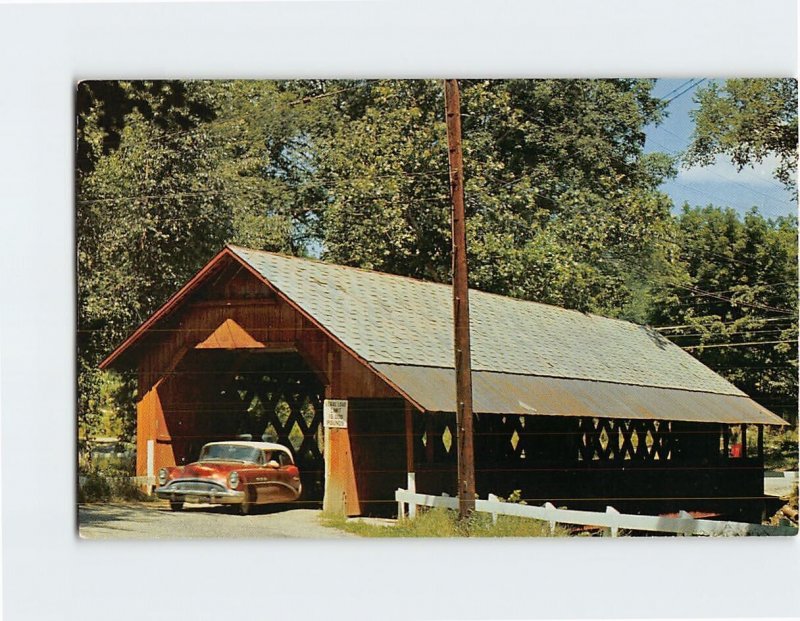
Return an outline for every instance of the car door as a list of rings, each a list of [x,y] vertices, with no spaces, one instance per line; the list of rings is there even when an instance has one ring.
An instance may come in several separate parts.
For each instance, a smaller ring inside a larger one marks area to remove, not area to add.
[[[291,456],[288,452],[280,451],[273,452],[273,460],[276,456],[280,466],[279,473],[282,490],[283,500],[291,501],[296,499],[300,490],[300,475],[298,467],[295,465]]]
[[[284,486],[281,477],[280,462],[277,461],[275,452],[271,451],[264,451],[260,459],[259,468],[255,478],[257,482],[257,503],[264,503],[279,502],[283,500],[283,491]],[[277,463],[278,467],[274,467],[271,463],[273,464]]]

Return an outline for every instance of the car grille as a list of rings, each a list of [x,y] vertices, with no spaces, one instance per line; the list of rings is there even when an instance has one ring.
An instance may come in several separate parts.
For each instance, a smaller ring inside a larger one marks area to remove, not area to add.
[[[217,493],[226,491],[225,487],[218,483],[199,481],[175,481],[168,486],[169,490],[208,493]]]

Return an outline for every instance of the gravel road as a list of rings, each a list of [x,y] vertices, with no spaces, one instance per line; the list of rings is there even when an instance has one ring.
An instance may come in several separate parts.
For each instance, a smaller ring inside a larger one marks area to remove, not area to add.
[[[321,525],[319,521],[320,509],[274,506],[255,507],[253,514],[246,516],[236,515],[233,510],[226,507],[206,505],[187,505],[182,512],[172,512],[166,502],[158,501],[145,503],[127,504],[92,504],[80,505],[78,509],[79,535],[87,539],[176,539],[199,538],[303,538],[310,539],[355,537],[355,535]]]

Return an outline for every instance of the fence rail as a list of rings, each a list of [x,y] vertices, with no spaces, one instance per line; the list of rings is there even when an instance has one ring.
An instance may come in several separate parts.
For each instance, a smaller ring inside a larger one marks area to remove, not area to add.
[[[684,511],[679,512],[679,517],[671,517],[623,514],[608,506],[605,512],[560,509],[547,502],[544,506],[532,506],[500,501],[491,493],[488,500],[477,499],[475,510],[491,514],[495,521],[498,515],[514,516],[548,521],[552,532],[556,523],[591,526],[605,528],[612,537],[617,537],[620,529],[640,531],[670,533],[686,536],[696,535],[715,536],[741,536],[745,535],[768,536],[790,536],[798,534],[798,528],[787,526],[774,526],[736,522],[696,519]],[[408,504],[410,517],[414,517],[416,506],[437,507],[458,510],[458,498],[423,494],[397,488],[394,499],[398,502],[398,517],[405,517]]]

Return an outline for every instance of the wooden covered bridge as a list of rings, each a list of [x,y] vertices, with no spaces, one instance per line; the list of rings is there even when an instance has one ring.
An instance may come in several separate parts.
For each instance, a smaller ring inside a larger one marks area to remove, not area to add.
[[[452,294],[449,286],[228,245],[102,362],[102,368],[138,370],[137,475],[152,477],[159,467],[194,461],[203,443],[248,434],[280,442],[292,448],[303,475],[307,499],[324,499],[324,507],[354,515],[392,511],[395,490],[415,479],[417,492],[456,494]],[[476,482],[479,495],[505,495],[518,488],[529,502],[591,508],[611,504],[619,510],[647,513],[694,510],[753,520],[763,513],[763,428],[786,423],[652,329],[635,324],[472,290],[471,295]],[[347,400],[346,427],[323,427],[323,400]]]

